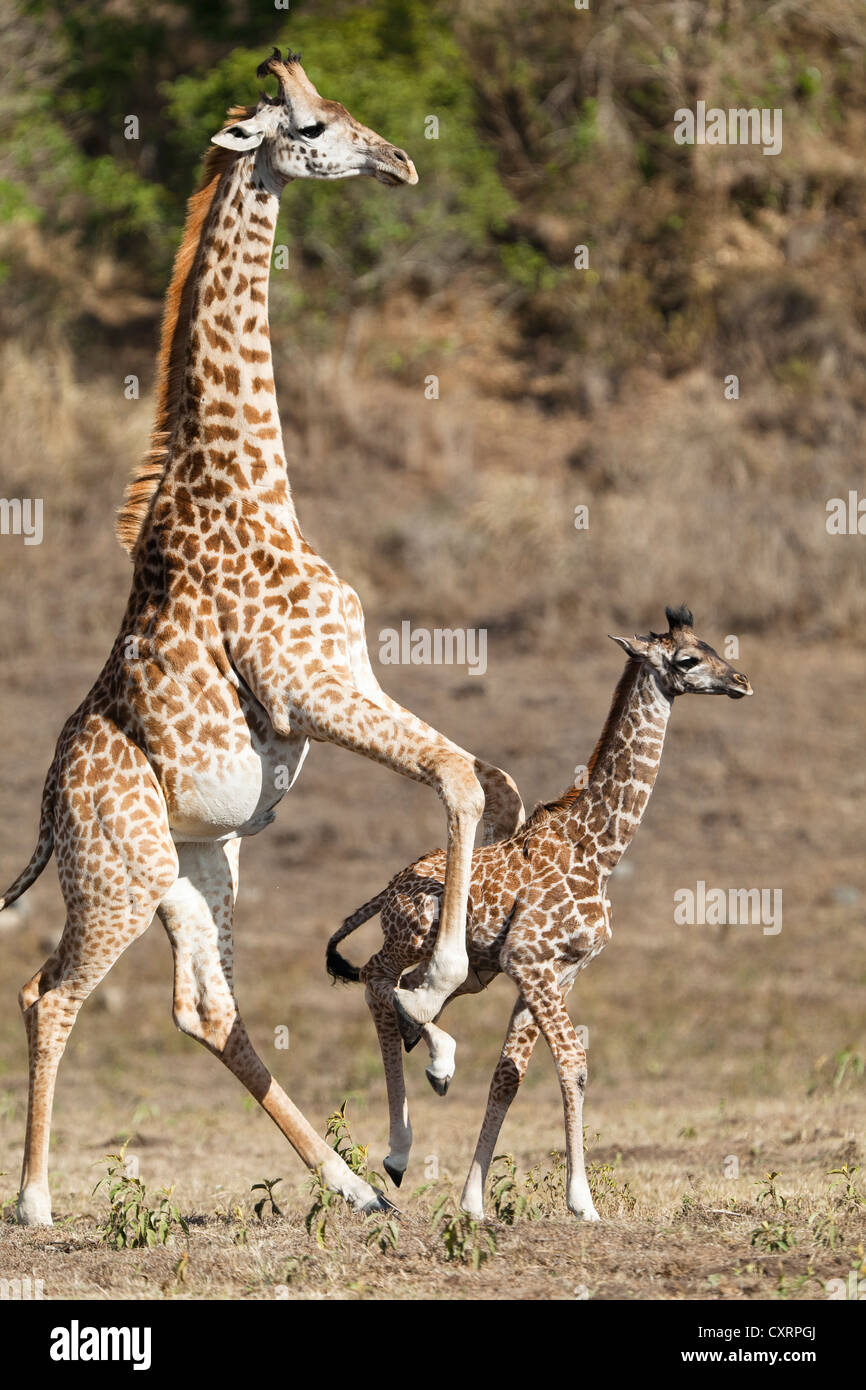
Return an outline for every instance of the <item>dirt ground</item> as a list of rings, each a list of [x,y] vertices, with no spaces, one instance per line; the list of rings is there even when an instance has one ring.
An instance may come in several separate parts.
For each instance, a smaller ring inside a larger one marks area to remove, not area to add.
[[[571,1016],[589,1029],[588,1158],[602,1224],[591,1229],[568,1218],[557,1173],[563,1138],[558,1088],[549,1054],[539,1051],[500,1138],[531,1201],[516,1225],[490,1217],[495,1246],[479,1269],[446,1257],[445,1241],[431,1229],[431,1211],[441,1195],[452,1212],[471,1154],[510,1005],[507,981],[454,1005],[447,1024],[458,1040],[457,1075],[444,1100],[428,1089],[419,1052],[407,1059],[416,1152],[397,1200],[404,1214],[395,1248],[380,1249],[370,1222],[332,1208],[320,1248],[303,1226],[312,1201],[309,1178],[270,1122],[215,1060],[174,1030],[170,1016],[170,952],[158,922],[125,956],[82,1011],[61,1068],[52,1145],[53,1230],[22,1231],[12,1224],[26,1105],[25,1047],[14,993],[52,948],[63,920],[53,867],[35,885],[22,912],[1,918],[3,1011],[0,1029],[0,1198],[5,1202],[0,1277],[42,1279],[45,1298],[827,1298],[827,1282],[861,1269],[866,1228],[865,1184],[830,1171],[861,1164],[866,1100],[863,920],[866,888],[860,850],[863,791],[863,653],[846,646],[753,639],[743,640],[739,661],[757,692],[750,702],[680,700],[674,714],[659,781],[640,833],[612,883],[614,939],[571,993]],[[353,1136],[378,1170],[387,1145],[387,1112],[377,1046],[360,987],[332,988],[323,971],[324,944],[336,924],[399,867],[442,838],[440,806],[428,791],[332,748],[316,748],[272,828],[244,846],[236,932],[239,999],[255,1044],[318,1129],[345,1098]],[[513,639],[492,637],[484,678],[447,669],[389,668],[382,673],[391,691],[466,745],[510,767],[528,804],[557,793],[592,749],[622,664],[601,620],[595,649],[553,653],[542,666]],[[7,669],[3,697],[4,753],[2,879],[8,882],[33,848],[41,780],[60,721],[96,670],[95,638],[77,649],[63,639],[47,680],[37,651]],[[91,1190],[124,1140],[152,1199],[166,1185],[190,1227],[164,1248],[115,1251],[98,1238],[109,1199]],[[673,894],[702,880],[709,886],[781,889],[783,929],[676,925]],[[280,1215],[255,1216],[253,1184],[276,1177]],[[377,940],[375,920],[353,938],[349,955],[360,961]],[[698,629],[711,642],[723,636],[697,611]],[[289,1029],[289,1051],[274,1046],[282,1025]],[[530,1169],[541,1194],[525,1188]]]

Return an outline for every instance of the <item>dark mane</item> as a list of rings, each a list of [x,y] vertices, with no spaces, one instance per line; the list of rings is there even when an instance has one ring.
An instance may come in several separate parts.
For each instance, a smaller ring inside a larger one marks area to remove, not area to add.
[[[693,628],[694,624],[694,619],[691,610],[683,603],[679,608],[675,609],[666,606],[665,614],[669,624],[669,630],[674,631],[679,628],[685,627]]]

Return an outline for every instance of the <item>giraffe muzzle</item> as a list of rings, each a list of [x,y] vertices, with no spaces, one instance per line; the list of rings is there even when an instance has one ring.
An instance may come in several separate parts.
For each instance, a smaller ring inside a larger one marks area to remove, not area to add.
[[[371,171],[376,179],[387,186],[398,186],[402,184],[413,186],[418,183],[418,176],[414,164],[405,152],[396,147],[371,155]]]
[[[726,689],[726,694],[733,699],[741,699],[747,696],[752,696],[754,692],[747,677],[737,672],[733,679],[734,684]]]

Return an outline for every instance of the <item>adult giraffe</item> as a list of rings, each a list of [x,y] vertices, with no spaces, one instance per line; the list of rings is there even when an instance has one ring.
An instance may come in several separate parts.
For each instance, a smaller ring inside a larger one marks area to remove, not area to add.
[[[333,742],[435,787],[447,807],[448,867],[438,953],[421,988],[401,995],[408,1033],[433,1017],[466,973],[465,923],[472,838],[483,813],[487,838],[511,832],[522,818],[521,800],[508,776],[478,761],[383,694],[369,665],[360,600],[303,539],[291,499],[274,388],[266,308],[270,257],[281,191],[293,177],[340,178],[368,173],[388,185],[418,182],[409,157],[317,93],[295,56],[275,52],[257,73],[276,77],[280,95],[229,113],[235,120],[215,135],[200,190],[193,196],[165,307],[153,448],[130,482],[117,530],[135,565],[131,593],[117,639],[100,676],[61,733],[44,788],[38,848],[0,904],[9,905],[36,879],[54,850],[68,917],[59,946],[21,992],[30,1064],[28,1120],[18,1217],[26,1225],[52,1222],[46,1158],[56,1071],[79,1007],[125,949],[159,914],[173,946],[175,1023],[214,1052],[249,1089],[305,1162],[356,1207],[369,1210],[383,1200],[319,1138],[255,1053],[234,1001],[231,931],[240,841],[272,822],[279,799],[296,779],[311,740]]]

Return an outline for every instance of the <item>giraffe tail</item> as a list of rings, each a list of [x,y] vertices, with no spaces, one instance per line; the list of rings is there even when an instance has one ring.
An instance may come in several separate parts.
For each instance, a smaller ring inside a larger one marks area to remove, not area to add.
[[[361,977],[359,968],[354,966],[343,957],[337,949],[338,943],[379,912],[387,896],[389,885],[345,919],[340,927],[329,940],[326,951],[326,968],[333,981],[358,982]]]
[[[43,871],[52,855],[54,843],[54,832],[53,827],[56,781],[54,764],[52,764],[47,777],[43,793],[38,842],[29,863],[18,876],[0,899],[0,911],[10,906],[27,890]]]

